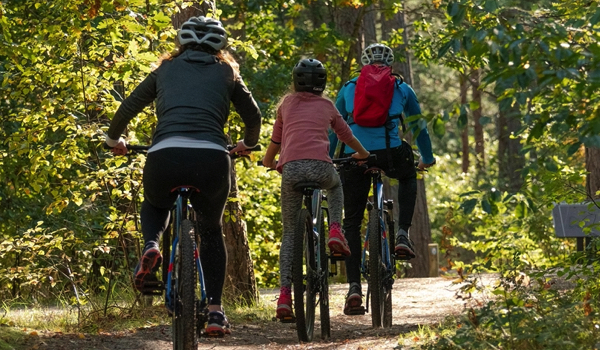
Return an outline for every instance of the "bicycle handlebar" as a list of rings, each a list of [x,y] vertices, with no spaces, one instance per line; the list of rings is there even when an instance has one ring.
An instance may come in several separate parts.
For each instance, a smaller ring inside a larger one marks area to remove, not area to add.
[[[149,150],[151,146],[149,145],[132,145],[128,144],[126,145],[128,152],[135,153],[145,153]],[[246,149],[249,151],[260,151],[262,147],[260,146],[262,145],[256,145],[256,146],[250,149]],[[233,159],[241,157],[247,157],[237,154],[232,154],[231,157]],[[106,149],[113,149],[113,147],[108,146],[105,142],[102,146]],[[228,144],[227,149],[229,151],[235,147],[235,145],[229,145]]]
[[[358,165],[358,162],[364,162],[373,161],[377,159],[377,155],[375,154],[370,154],[367,158],[361,159],[354,158],[352,157],[342,158],[332,159],[333,163],[336,164],[341,164],[341,165],[345,164],[349,164]]]

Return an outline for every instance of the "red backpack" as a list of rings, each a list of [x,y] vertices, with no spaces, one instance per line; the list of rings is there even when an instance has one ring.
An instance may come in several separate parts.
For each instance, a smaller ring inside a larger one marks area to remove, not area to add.
[[[357,80],[356,85],[354,99],[354,110],[352,115],[354,123],[361,126],[368,127],[377,127],[385,125],[388,118],[388,112],[392,101],[396,80],[396,76],[392,74],[392,68],[388,66],[368,65],[363,67]]]

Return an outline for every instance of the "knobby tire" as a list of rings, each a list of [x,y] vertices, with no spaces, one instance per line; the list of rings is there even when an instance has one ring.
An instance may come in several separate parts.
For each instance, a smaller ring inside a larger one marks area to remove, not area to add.
[[[387,225],[387,230],[388,250],[389,258],[391,262],[391,275],[390,277],[386,271],[386,278],[393,278],[396,273],[394,254],[395,244],[395,234],[394,227],[390,212],[386,212],[385,214]],[[385,299],[384,304],[384,312],[382,324],[384,328],[390,328],[393,323],[393,315],[392,292],[392,287],[391,282],[389,286],[386,281]]]
[[[369,212],[369,221],[368,225],[369,235],[369,259],[368,263],[369,273],[369,286],[371,301],[371,309],[372,327],[377,328],[382,326],[382,321],[384,308],[383,275],[381,251],[381,227],[378,209],[374,207]]]
[[[299,340],[305,342],[312,341],[314,332],[316,293],[314,274],[316,265],[315,258],[315,247],[312,229],[312,220],[310,212],[303,208],[299,212],[296,222],[294,240],[294,248],[292,270],[292,280],[294,295],[294,308],[296,319],[296,327]]]
[[[173,315],[173,325],[174,335],[173,340],[174,350],[196,350],[198,346],[198,335],[196,331],[196,297],[197,275],[194,248],[194,227],[191,221],[185,219],[181,224],[181,232],[179,232],[179,237],[178,252],[175,261],[174,269],[177,273],[176,289],[174,294],[176,307],[175,313]]]
[[[326,250],[326,239],[325,214],[325,210],[323,210],[318,224],[319,229],[320,251],[321,282],[320,291],[320,310],[321,332],[321,339],[328,339],[331,335],[330,324],[329,301],[329,295],[328,290],[329,286],[328,282],[329,272],[329,261]]]

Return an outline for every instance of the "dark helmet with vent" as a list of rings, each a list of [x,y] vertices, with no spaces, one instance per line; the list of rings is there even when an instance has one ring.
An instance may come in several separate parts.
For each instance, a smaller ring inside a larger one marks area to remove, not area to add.
[[[227,44],[227,32],[223,27],[221,22],[212,18],[201,16],[197,17],[192,17],[182,24],[181,28],[178,32],[178,40],[180,45],[183,46],[189,44],[197,44],[201,46],[207,46],[217,51],[223,49]]]
[[[321,94],[325,89],[327,81],[327,73],[325,68],[321,62],[315,59],[301,59],[296,65],[293,70],[293,74],[294,88],[296,92],[310,92],[316,94]]]

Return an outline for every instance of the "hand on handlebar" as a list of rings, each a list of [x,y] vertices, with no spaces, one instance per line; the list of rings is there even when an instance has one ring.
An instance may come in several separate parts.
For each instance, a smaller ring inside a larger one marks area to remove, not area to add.
[[[420,157],[417,167],[419,171],[426,171],[426,169],[436,164],[436,162],[435,157],[432,163],[428,164],[423,163],[422,157],[421,159]]]
[[[269,160],[265,158],[263,158],[260,162],[261,165],[263,166],[271,169],[274,170],[277,168],[277,161],[274,159]]]
[[[247,156],[251,153],[253,149],[249,148],[244,144],[243,140],[241,140],[237,142],[237,143],[234,147],[229,149],[229,151],[230,155]]]
[[[126,142],[123,138],[119,138],[118,142],[117,143],[114,147],[110,148],[113,154],[118,155],[126,155],[128,151]]]
[[[360,152],[356,152],[352,154],[351,157],[357,160],[357,165],[359,165],[359,166],[366,163],[370,155],[370,152],[362,153]]]

